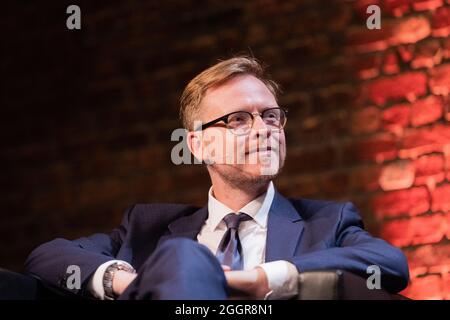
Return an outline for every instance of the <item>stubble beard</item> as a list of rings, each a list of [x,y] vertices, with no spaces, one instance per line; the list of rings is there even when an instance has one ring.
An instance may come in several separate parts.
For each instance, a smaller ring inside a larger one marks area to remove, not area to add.
[[[214,164],[208,166],[211,170],[221,177],[222,180],[226,182],[234,188],[241,189],[251,189],[263,187],[265,185],[276,178],[281,172],[284,165],[284,158],[279,166],[277,172],[273,174],[252,174],[243,170],[242,166],[230,165],[224,164],[220,165]]]

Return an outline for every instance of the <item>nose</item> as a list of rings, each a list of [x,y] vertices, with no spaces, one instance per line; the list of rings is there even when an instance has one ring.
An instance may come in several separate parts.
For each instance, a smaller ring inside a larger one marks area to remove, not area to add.
[[[260,138],[258,137],[262,136],[269,137],[270,135],[271,130],[268,129],[268,127],[259,114],[255,114],[254,117],[252,130],[256,133],[256,137]]]

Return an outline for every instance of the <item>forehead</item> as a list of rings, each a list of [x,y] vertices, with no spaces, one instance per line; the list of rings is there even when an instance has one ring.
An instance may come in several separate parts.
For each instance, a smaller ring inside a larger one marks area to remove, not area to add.
[[[278,105],[274,96],[262,81],[251,75],[242,75],[234,78],[217,87],[208,89],[201,103],[201,113],[205,116],[219,116],[236,111],[249,111],[251,112],[256,110],[260,111],[266,108]]]

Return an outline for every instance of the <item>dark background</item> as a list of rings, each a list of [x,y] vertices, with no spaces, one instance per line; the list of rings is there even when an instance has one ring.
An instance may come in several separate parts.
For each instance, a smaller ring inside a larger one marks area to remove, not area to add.
[[[240,53],[253,55],[268,65],[269,74],[284,87],[280,103],[290,110],[287,128],[288,157],[285,168],[275,185],[287,196],[352,201],[359,207],[369,230],[403,248],[408,256],[414,280],[410,297],[444,298],[450,282],[445,267],[450,265],[449,229],[450,191],[449,179],[450,135],[448,120],[450,5],[442,1],[277,1],[273,0],[247,1],[22,1],[2,3],[0,157],[1,177],[0,266],[19,271],[31,249],[55,237],[74,238],[96,232],[107,232],[119,224],[124,209],[133,203],[152,202],[184,202],[202,205],[206,202],[210,179],[202,166],[177,166],[171,163],[170,152],[175,143],[170,141],[171,131],[182,126],[178,116],[180,94],[187,82],[199,72],[218,61]],[[365,9],[371,3],[382,7],[382,30],[367,30]],[[81,30],[68,30],[66,9],[71,3],[81,6]]]

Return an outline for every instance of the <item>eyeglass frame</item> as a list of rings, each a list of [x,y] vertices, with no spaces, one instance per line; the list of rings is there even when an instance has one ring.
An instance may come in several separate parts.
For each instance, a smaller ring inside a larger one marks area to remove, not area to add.
[[[259,115],[264,123],[263,116],[263,114],[267,111],[276,109],[280,109],[283,113],[284,111],[285,119],[284,124],[280,126],[279,129],[280,130],[284,128],[287,122],[287,118],[288,110],[281,107],[272,107],[266,109],[261,112],[257,112],[253,113],[246,111],[235,111],[222,116],[197,127],[194,131],[202,131],[221,121],[223,121],[227,126],[228,124],[228,117],[233,114],[240,113],[245,113],[249,114],[252,120],[252,124],[249,131],[250,132],[253,127],[255,118],[255,115]],[[225,128],[229,129],[228,127]],[[236,133],[231,132],[234,134]]]

